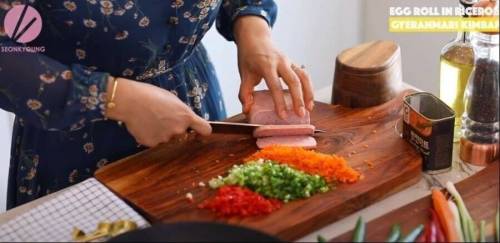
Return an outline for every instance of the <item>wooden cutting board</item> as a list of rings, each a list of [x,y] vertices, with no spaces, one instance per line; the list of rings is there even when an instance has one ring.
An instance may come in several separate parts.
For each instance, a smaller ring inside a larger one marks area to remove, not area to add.
[[[207,182],[212,178],[226,173],[234,164],[238,164],[244,158],[257,151],[255,140],[249,135],[216,135],[186,142],[160,146],[121,160],[103,168],[96,172],[96,178],[154,222],[197,221],[218,221],[245,226],[266,232],[286,240],[294,240],[322,227],[387,196],[417,182],[421,176],[421,157],[411,146],[401,139],[394,128],[402,115],[402,95],[380,106],[363,109],[354,109],[318,103],[312,115],[312,124],[329,132],[317,136],[318,146],[317,150],[324,153],[334,153],[346,157],[351,165],[364,174],[364,179],[354,184],[340,184],[332,191],[307,199],[289,203],[279,210],[268,216],[242,219],[237,218],[217,219],[211,212],[197,208],[198,204],[216,192],[206,187],[196,187],[199,182]],[[192,192],[195,202],[189,203],[185,197],[186,192]],[[242,115],[230,119],[234,121],[243,121]],[[373,163],[373,167],[368,166],[366,162]]]
[[[494,238],[494,218],[497,210],[499,197],[499,163],[495,162],[485,169],[457,184],[456,187],[460,193],[473,219],[478,223],[484,219],[487,225],[486,229],[487,241],[492,242]],[[385,241],[393,224],[397,223],[401,225],[403,232],[407,233],[420,224],[428,223],[429,209],[432,205],[432,198],[429,196],[402,207],[369,222],[366,227],[366,241],[381,242]],[[332,242],[347,242],[352,240],[352,231],[344,234],[332,240]]]

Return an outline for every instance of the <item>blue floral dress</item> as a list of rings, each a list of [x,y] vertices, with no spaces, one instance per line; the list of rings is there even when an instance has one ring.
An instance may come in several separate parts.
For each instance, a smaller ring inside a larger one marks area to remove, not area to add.
[[[251,15],[262,16],[270,25],[274,23],[277,10],[273,0],[27,0],[0,0],[0,108],[16,114],[12,145],[7,204],[9,209],[90,177],[97,168],[139,151],[136,141],[127,131],[125,127],[103,118],[107,75],[123,77],[152,84],[170,91],[175,94],[201,116],[211,120],[223,119],[226,115],[221,93],[214,69],[200,41],[215,21],[219,32],[228,40],[232,40],[232,24],[238,16]],[[4,16],[15,5],[27,2],[42,15],[43,25],[41,34],[33,41],[27,44],[14,43],[7,35],[3,23]],[[15,51],[14,47],[32,47],[34,51],[43,48],[45,52]]]

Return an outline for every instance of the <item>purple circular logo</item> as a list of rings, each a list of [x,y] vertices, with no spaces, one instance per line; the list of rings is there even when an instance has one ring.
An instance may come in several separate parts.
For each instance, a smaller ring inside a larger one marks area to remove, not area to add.
[[[4,20],[4,25],[5,31],[10,38],[19,43],[27,43],[32,41],[37,38],[41,31],[42,27],[42,19],[38,11],[34,8],[28,5],[17,5],[10,9],[7,13]]]

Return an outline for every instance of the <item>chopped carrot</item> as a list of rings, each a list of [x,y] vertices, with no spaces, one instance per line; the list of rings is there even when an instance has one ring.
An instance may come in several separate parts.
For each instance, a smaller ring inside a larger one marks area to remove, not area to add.
[[[353,183],[359,180],[361,176],[361,174],[350,166],[345,159],[336,155],[325,154],[301,148],[278,146],[272,146],[257,152],[245,159],[246,162],[261,159],[265,159],[289,165],[293,168],[303,171],[310,174],[320,175],[330,182],[335,181]]]
[[[443,193],[438,189],[434,188],[432,191],[432,196],[433,206],[438,216],[438,218],[444,231],[447,241],[452,242],[456,242],[460,239],[456,230],[454,221],[454,217],[452,212]]]

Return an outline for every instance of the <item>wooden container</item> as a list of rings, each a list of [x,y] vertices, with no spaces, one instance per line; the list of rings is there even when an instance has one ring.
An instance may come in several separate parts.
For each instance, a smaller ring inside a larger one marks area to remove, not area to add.
[[[366,107],[375,106],[386,102],[397,96],[401,91],[402,86],[401,53],[400,48],[394,41],[374,41],[358,45],[358,46],[345,50],[337,57],[336,62],[332,99],[332,104],[338,104],[349,107]]]

